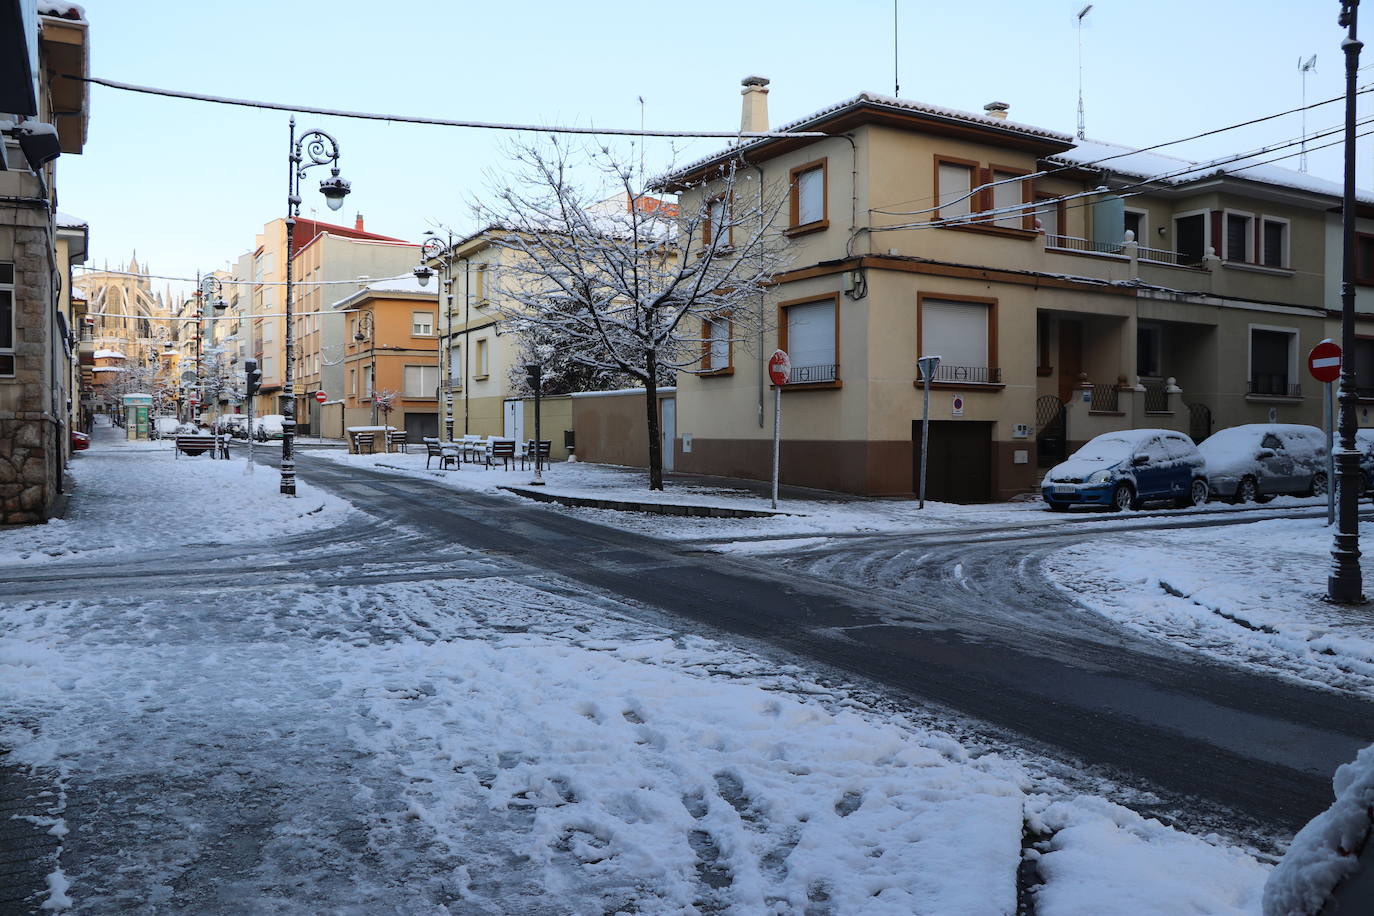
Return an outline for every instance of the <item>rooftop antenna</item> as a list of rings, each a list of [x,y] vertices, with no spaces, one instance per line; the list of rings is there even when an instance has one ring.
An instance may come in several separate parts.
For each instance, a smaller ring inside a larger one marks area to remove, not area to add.
[[[894,49],[894,97],[900,97],[900,88],[898,70],[898,9],[897,0],[893,0],[893,27]]]
[[[1305,61],[1300,58],[1298,64],[1302,80],[1302,119],[1300,169],[1301,173],[1307,173],[1308,169],[1306,143],[1306,116],[1307,112],[1306,99],[1306,83],[1308,72],[1315,72],[1316,53]]]
[[[645,124],[645,101],[643,96],[639,94],[638,99],[641,111],[641,129],[640,152],[640,182],[644,182],[645,166],[645,140],[644,136]]]
[[[1077,139],[1085,139],[1085,122],[1083,98],[1083,68],[1082,45],[1082,30],[1083,20],[1093,7],[1093,3],[1088,3],[1077,13],[1076,22],[1078,50],[1078,76]]]

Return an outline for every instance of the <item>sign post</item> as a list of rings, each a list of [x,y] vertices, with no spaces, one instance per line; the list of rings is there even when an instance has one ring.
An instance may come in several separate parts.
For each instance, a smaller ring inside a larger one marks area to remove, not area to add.
[[[1323,418],[1326,435],[1327,453],[1327,525],[1335,523],[1335,499],[1336,479],[1334,469],[1334,428],[1333,415],[1334,402],[1332,385],[1340,377],[1343,355],[1340,346],[1328,338],[1317,344],[1309,354],[1309,371],[1316,380],[1323,383],[1324,396],[1323,403]]]
[[[926,482],[926,470],[928,450],[929,412],[930,383],[941,361],[941,357],[936,355],[918,358],[918,365],[922,376],[924,393],[923,400],[922,435],[919,480],[919,501],[918,508],[924,509]],[[960,407],[962,413],[962,403]]]
[[[785,351],[778,349],[771,356],[768,362],[768,372],[775,389],[775,414],[774,419],[771,500],[771,508],[776,509],[778,501],[780,443],[781,391],[790,379],[790,358]]]

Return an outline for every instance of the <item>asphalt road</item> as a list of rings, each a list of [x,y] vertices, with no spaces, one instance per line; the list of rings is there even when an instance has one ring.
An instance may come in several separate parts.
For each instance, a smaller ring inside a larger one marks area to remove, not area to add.
[[[414,560],[425,544],[461,544],[493,558],[564,579],[679,619],[683,628],[733,636],[880,685],[897,703],[920,708],[932,703],[974,719],[1026,746],[1160,796],[1159,810],[1187,822],[1186,811],[1209,812],[1198,824],[1214,824],[1218,816],[1259,835],[1285,837],[1330,803],[1330,774],[1374,738],[1374,700],[1314,689],[1217,663],[1138,637],[1068,602],[1038,575],[1037,558],[1091,534],[1066,525],[1058,534],[975,541],[948,537],[851,539],[837,547],[769,560],[740,560],[646,538],[582,520],[573,514],[304,457],[297,463],[302,478],[346,497],[379,518],[382,530],[405,530],[404,541],[371,536],[366,545],[372,559]],[[290,567],[306,577],[313,565],[335,563],[326,547]],[[340,542],[343,552],[362,546]],[[416,574],[398,567],[397,578]]]

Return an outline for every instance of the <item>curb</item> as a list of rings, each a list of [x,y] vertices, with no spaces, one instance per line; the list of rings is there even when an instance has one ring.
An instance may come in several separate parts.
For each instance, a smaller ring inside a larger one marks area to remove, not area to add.
[[[694,505],[679,505],[623,501],[586,497],[567,496],[543,491],[510,486],[500,486],[498,489],[541,502],[554,503],[572,507],[593,508],[676,516],[726,518],[764,518],[794,514],[783,512]]]

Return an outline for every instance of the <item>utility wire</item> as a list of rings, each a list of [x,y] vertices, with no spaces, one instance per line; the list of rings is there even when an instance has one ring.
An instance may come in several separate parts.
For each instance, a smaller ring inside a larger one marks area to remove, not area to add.
[[[58,74],[65,78],[126,91],[235,106],[332,116],[346,118],[479,129],[566,134],[738,139],[781,138],[817,138],[830,136],[823,132],[809,131],[675,131],[517,124],[433,118],[416,116],[354,111],[226,97],[132,84],[103,78]]]
[[[195,278],[166,275],[146,274],[104,269],[82,265],[74,264],[72,269],[78,269],[93,273],[121,276],[140,277],[195,283]],[[263,281],[220,278],[221,285],[256,286],[285,286],[284,281]],[[292,280],[292,286],[313,286],[359,284],[357,279],[351,280]],[[391,277],[368,277],[363,286],[398,280],[414,279],[413,274],[407,273]]]

